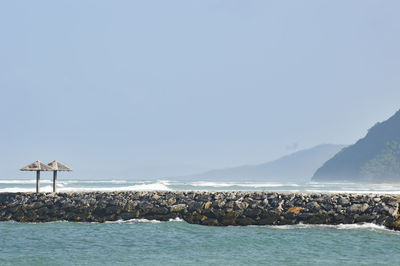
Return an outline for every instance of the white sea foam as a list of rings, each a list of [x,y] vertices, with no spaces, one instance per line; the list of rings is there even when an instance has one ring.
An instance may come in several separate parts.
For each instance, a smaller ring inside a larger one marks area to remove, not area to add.
[[[36,189],[33,185],[32,188],[22,187],[12,187],[2,188],[0,189],[0,193],[3,192],[35,192],[36,190]],[[41,191],[44,192],[52,192],[52,186],[43,186],[42,188],[41,186]]]
[[[129,186],[111,187],[65,187],[60,189],[60,191],[167,191],[171,190],[169,187],[164,184],[160,182],[156,182],[156,183],[145,184],[141,184]]]
[[[125,220],[107,221],[104,223],[109,224],[129,224],[146,223],[161,223],[161,221],[157,220],[139,219],[128,219],[130,220]]]
[[[314,184],[329,185],[356,185],[359,183],[345,182],[319,182],[311,181],[306,184]]]
[[[400,194],[400,190],[388,190],[384,191],[380,190],[351,190],[347,189],[339,190],[321,190],[305,189],[304,192],[311,193],[329,193],[338,194],[342,193],[351,194]]]
[[[188,185],[196,187],[227,187],[232,186],[232,183],[228,183],[212,182],[201,181],[197,182],[187,183]]]
[[[36,182],[36,180],[0,180],[0,184],[35,184]],[[52,183],[52,181],[50,180],[41,180],[41,183]]]
[[[388,229],[382,225],[379,225],[371,223],[365,223],[361,224],[340,224],[336,225],[316,224],[307,224],[285,225],[276,225],[266,226],[275,229],[289,230],[298,229],[327,229],[348,230],[372,230],[370,231],[383,230],[393,232],[393,231]]]
[[[248,187],[297,187],[301,186],[299,184],[291,183],[252,183],[246,184],[248,183],[241,184],[241,183],[237,185],[239,186]]]
[[[68,184],[89,184],[124,184],[129,183],[134,181],[122,180],[100,180],[96,181],[92,180],[69,180],[67,181],[61,181],[61,183]],[[140,181],[135,182],[137,183],[141,182]],[[142,182],[143,184],[144,182],[144,181]]]
[[[329,193],[375,194],[400,194],[400,184],[375,184],[335,183],[324,183],[312,182],[304,184],[269,182],[222,182],[202,181],[188,182],[165,180],[149,180],[145,181],[127,180],[60,180],[58,183],[58,191],[62,192],[99,191],[128,191],[137,190],[142,191],[147,190],[151,191],[190,190],[199,190],[236,191],[240,190],[255,191],[259,190],[281,192]],[[32,180],[11,179],[9,180],[0,180],[0,192],[34,192],[36,180]],[[42,186],[40,191],[47,192],[52,192],[52,180],[45,179],[41,181]]]
[[[154,220],[142,219],[144,218],[139,219],[135,218],[135,219],[124,220],[108,221],[104,222],[107,224],[129,224],[146,223],[160,223],[164,221]],[[169,222],[184,222],[184,220],[178,217],[174,218],[169,219]]]
[[[379,225],[371,223],[364,223],[362,224],[340,224],[336,226],[337,229],[342,230],[359,229],[369,229],[382,230],[386,230],[386,229],[383,225]]]
[[[169,222],[183,222],[185,221],[181,218],[177,217],[175,218],[173,218],[169,219]]]
[[[292,186],[296,187],[300,186],[299,184],[291,183],[276,183],[270,182],[272,183],[266,182],[268,183],[262,182],[258,183],[254,182],[250,183],[232,182],[217,182],[201,181],[198,181],[194,182],[190,182],[186,184],[196,187],[230,187],[234,186],[241,187],[255,187],[253,188],[260,187],[275,187]]]
[[[149,181],[117,180],[62,180],[57,182],[59,183],[57,184],[66,184],[64,185],[73,184],[117,184],[136,183],[147,183],[152,182],[154,181]],[[36,179],[25,180],[19,179],[3,179],[5,180],[0,180],[0,184],[34,184],[36,183]],[[40,182],[43,183],[48,184],[52,184],[52,179],[41,179]],[[169,182],[166,180],[158,180],[156,181]]]
[[[64,184],[58,184],[58,192],[68,192],[101,191],[109,192],[116,191],[167,191],[172,190],[162,182],[155,182],[157,183],[139,184],[128,186],[113,186],[109,187],[105,186],[98,186],[88,187],[82,186],[82,187],[74,185],[80,185],[76,183],[72,186],[68,186]],[[35,192],[35,186],[27,187],[11,186],[13,187],[6,187],[0,188],[0,192]],[[52,185],[41,186],[41,192],[52,192]]]

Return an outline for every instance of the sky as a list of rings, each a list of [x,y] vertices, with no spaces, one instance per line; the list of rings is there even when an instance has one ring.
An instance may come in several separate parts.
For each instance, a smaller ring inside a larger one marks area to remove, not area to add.
[[[35,173],[19,172],[20,168],[36,160],[47,162],[59,160],[75,170],[71,173],[65,173],[65,177],[86,179],[99,178],[129,178],[140,179],[192,174],[218,168],[266,162],[298,150],[324,143],[350,144],[363,137],[376,122],[386,120],[400,108],[400,28],[400,1],[327,1],[323,0],[309,1],[170,0],[166,1],[69,1],[0,1],[0,178],[33,177]]]

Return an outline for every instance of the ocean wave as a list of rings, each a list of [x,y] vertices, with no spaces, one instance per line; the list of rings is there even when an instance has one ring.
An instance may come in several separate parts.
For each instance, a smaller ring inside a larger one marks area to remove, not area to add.
[[[69,180],[65,181],[61,181],[60,183],[67,184],[81,184],[79,183],[86,184],[122,184],[131,183],[136,181],[120,180],[97,180],[99,181],[91,180]],[[136,183],[138,183],[141,181],[137,181]],[[144,183],[144,180],[143,182],[140,183]]]
[[[33,185],[31,188],[25,187],[12,187],[2,188],[0,189],[0,193],[3,192],[35,192],[36,190],[36,189]],[[41,192],[52,192],[52,186],[44,186],[40,188]]]
[[[316,184],[327,185],[356,185],[359,183],[347,182],[321,182],[311,181],[305,184],[307,184],[314,185],[312,184],[318,185]]]
[[[200,181],[198,182],[194,182],[188,183],[186,184],[192,186],[197,187],[227,187],[232,186],[232,183],[226,183],[212,182]]]
[[[35,184],[36,182],[36,180],[21,180],[15,179],[17,180],[0,180],[0,184]],[[50,180],[41,180],[41,183],[46,183],[44,184],[51,183],[53,182]]]
[[[378,190],[358,190],[342,189],[344,190],[336,189],[318,190],[310,189],[306,189],[302,192],[313,193],[324,193],[341,194],[345,193],[346,194],[400,194],[400,190],[384,190],[386,191]]]
[[[197,181],[195,182],[189,182],[186,184],[191,186],[198,187],[234,187],[232,186],[239,187],[255,187],[253,188],[260,187],[282,187],[291,186],[296,187],[300,186],[299,184],[291,183],[272,183],[274,182],[268,183],[270,182],[264,183],[266,182],[254,183],[255,182],[249,183],[229,182],[217,182],[201,181]]]
[[[301,224],[289,225],[271,225],[267,226],[267,227],[275,229],[285,230],[302,229],[327,229],[348,230],[359,230],[386,231],[395,232],[399,234],[400,234],[400,232],[397,232],[389,229],[382,225],[373,224],[373,223],[351,224],[340,224],[336,225],[318,224],[303,224],[299,223]]]
[[[66,179],[68,180],[62,180],[57,182],[57,185],[61,183],[66,185],[71,184],[118,184],[137,183],[142,184],[156,182],[162,182],[166,184],[168,184],[169,180],[146,180],[148,181],[140,180],[70,180]],[[36,179],[23,180],[21,179],[3,179],[5,180],[0,180],[0,184],[34,184],[36,183]],[[50,179],[41,179],[40,182],[43,183],[49,184],[53,182],[51,177]]]
[[[230,228],[265,228],[275,230],[328,230],[326,229],[335,230],[349,230],[347,231],[362,230],[376,232],[385,232],[393,234],[400,235],[400,231],[391,230],[382,225],[372,224],[374,223],[350,224],[340,224],[336,225],[322,224],[301,224],[287,225],[259,225],[237,226],[227,226]],[[172,218],[167,221],[153,220],[142,218],[136,218],[127,220],[105,221],[104,223],[96,222],[74,222],[63,220],[58,221],[40,222],[23,222],[23,224],[45,224],[43,223],[52,224],[64,223],[95,224],[143,224],[141,223],[157,224],[170,222],[187,223],[182,218],[176,217],[178,218]],[[12,221],[0,221],[0,223],[12,223],[21,224],[21,222],[10,220]]]
[[[238,186],[249,187],[288,187],[297,187],[301,186],[299,184],[291,183],[250,183],[248,184],[238,184]]]
[[[95,191],[111,192],[116,191],[171,191],[171,189],[163,184],[159,183],[155,183],[153,184],[134,185],[132,186],[110,187],[67,187],[59,189],[60,192],[74,191],[75,192],[83,192],[88,191],[86,192]]]
[[[85,187],[65,186],[62,184],[58,184],[57,189],[58,192],[81,192],[102,191],[106,192],[121,191],[170,191],[171,189],[162,182],[155,182],[157,183],[141,184],[126,186],[98,187],[99,186],[89,187]],[[29,187],[22,187],[14,186],[10,187],[0,188],[0,192],[35,192],[35,186]],[[52,192],[53,187],[50,185],[42,186],[40,190],[42,192]]]
[[[373,185],[349,183],[320,183],[312,182],[304,184],[289,182],[232,182],[202,181],[194,181],[190,182],[167,180],[66,180],[60,180],[57,184],[58,192],[68,192],[101,191],[109,192],[112,191],[167,191],[176,190],[189,191],[193,190],[214,191],[268,191],[294,193],[340,193],[363,194],[400,194],[400,184],[379,184]],[[0,192],[34,192],[36,180],[29,180],[12,179],[8,180],[0,180]],[[42,186],[41,192],[52,192],[52,180],[46,179],[41,181]]]
[[[136,219],[122,220],[110,221],[106,221],[105,224],[129,224],[146,223],[161,223],[164,221],[154,220],[150,220],[142,218],[140,219],[134,218]],[[178,217],[176,218],[172,218],[167,222],[184,222],[184,220]]]
[[[146,223],[161,223],[161,221],[157,220],[139,219],[131,219],[127,220],[122,220],[110,221],[106,221],[103,223],[108,224],[129,224]]]

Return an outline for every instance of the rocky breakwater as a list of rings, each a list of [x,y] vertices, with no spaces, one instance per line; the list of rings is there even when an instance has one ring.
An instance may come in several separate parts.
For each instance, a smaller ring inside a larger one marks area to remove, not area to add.
[[[249,192],[132,192],[95,192],[73,193],[0,193],[0,221],[12,220],[22,222],[44,222],[60,220],[92,222],[100,222],[141,218],[165,221],[176,218],[181,218],[189,223],[216,226],[239,225],[286,225],[302,223],[307,224],[338,224],[373,223],[386,226],[391,229],[400,230],[400,216],[399,211],[400,195],[320,194]]]

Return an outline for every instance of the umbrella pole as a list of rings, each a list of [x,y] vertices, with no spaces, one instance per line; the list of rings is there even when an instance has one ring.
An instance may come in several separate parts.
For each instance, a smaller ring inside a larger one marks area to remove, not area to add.
[[[53,171],[53,192],[56,192],[56,188],[57,176],[57,171]]]
[[[40,189],[40,172],[38,169],[36,172],[36,193],[39,193]]]

